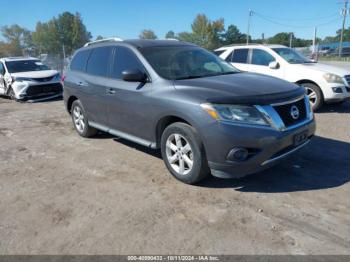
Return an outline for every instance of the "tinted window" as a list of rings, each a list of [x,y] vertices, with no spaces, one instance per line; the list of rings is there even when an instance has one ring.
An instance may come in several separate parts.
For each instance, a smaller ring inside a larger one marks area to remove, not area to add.
[[[233,53],[233,50],[226,58],[225,60],[228,62],[231,62]]]
[[[145,70],[143,66],[134,53],[128,48],[120,46],[116,48],[116,52],[114,62],[112,68],[112,77],[118,79],[122,79],[122,72],[126,70],[133,70],[137,69],[141,71],[141,72],[145,72]]]
[[[39,60],[21,60],[17,61],[11,61],[5,62],[8,70],[10,73],[27,72],[34,71],[38,71],[49,70],[49,67],[45,65]]]
[[[258,65],[268,66],[270,62],[275,61],[274,57],[265,51],[260,49],[253,49],[252,58],[251,64]]]
[[[213,54],[217,54],[215,55],[219,56],[227,50],[218,50],[213,52],[215,53]]]
[[[88,59],[90,52],[90,50],[84,50],[86,51],[81,51],[76,54],[71,62],[70,67],[71,70],[81,71],[85,71],[86,63]]]
[[[5,74],[5,69],[2,63],[0,61],[0,74],[3,75]]]
[[[86,72],[93,75],[105,77],[108,75],[108,70],[113,47],[99,47],[93,49],[88,60],[88,62]]]
[[[234,52],[232,56],[232,60],[231,61],[235,63],[247,63],[248,51],[248,49],[238,49],[234,50]]]

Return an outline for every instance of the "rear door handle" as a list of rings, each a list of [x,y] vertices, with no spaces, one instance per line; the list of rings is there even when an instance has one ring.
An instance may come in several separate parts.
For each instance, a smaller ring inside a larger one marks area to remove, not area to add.
[[[116,90],[112,88],[108,88],[107,90],[107,94],[115,94],[116,92]]]

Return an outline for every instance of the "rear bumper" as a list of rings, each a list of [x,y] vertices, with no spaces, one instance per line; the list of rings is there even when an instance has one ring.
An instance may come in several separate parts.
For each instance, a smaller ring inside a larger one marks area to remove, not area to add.
[[[286,131],[280,131],[269,129],[265,129],[251,128],[235,126],[226,126],[220,136],[216,137],[214,143],[206,143],[206,151],[212,175],[222,178],[238,178],[261,171],[276,164],[293,153],[299,150],[308,144],[315,131],[315,122],[313,120],[300,127]],[[235,147],[241,147],[253,150],[254,154],[245,161],[232,161],[227,158],[230,151]],[[301,133],[305,133],[308,139],[298,146],[294,146],[294,136]]]

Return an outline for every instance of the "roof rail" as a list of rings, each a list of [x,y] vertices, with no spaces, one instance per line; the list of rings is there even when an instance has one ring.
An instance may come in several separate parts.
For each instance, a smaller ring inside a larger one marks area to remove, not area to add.
[[[85,44],[84,47],[86,47],[94,44],[106,42],[115,42],[124,41],[120,38],[115,38],[115,37],[113,38],[106,38],[99,40],[92,41]]]
[[[239,44],[232,44],[224,46],[223,47],[238,46],[246,46],[255,45],[259,45],[263,46],[267,44],[255,43],[247,43],[249,44],[245,43],[239,43],[241,44],[237,43]]]
[[[165,38],[164,40],[178,41],[181,41],[179,39],[173,38]]]

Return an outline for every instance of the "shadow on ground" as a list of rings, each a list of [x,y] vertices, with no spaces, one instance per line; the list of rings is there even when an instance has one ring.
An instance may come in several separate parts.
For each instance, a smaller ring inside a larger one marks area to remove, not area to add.
[[[350,102],[349,100],[339,104],[325,104],[316,112],[319,113],[350,113]]]
[[[274,167],[259,173],[255,174],[239,179],[222,179],[210,177],[199,183],[197,186],[211,188],[232,188],[238,191],[245,192],[279,193],[288,192],[316,190],[331,188],[340,186],[350,181],[350,143],[321,137],[315,135],[309,145],[297,152]],[[116,142],[120,143],[157,158],[161,159],[161,155],[160,151],[145,147],[123,139],[114,137],[108,134],[101,133],[94,138],[99,139],[112,139]]]
[[[315,136],[310,144],[306,147],[289,158],[272,168],[256,174],[239,179],[231,179],[227,180],[217,179],[212,177],[200,183],[198,186],[213,188],[232,188],[238,191],[245,192],[277,193],[316,190],[331,188],[340,186],[350,181],[350,159],[349,155],[350,149],[350,143],[330,139],[317,136]]]

